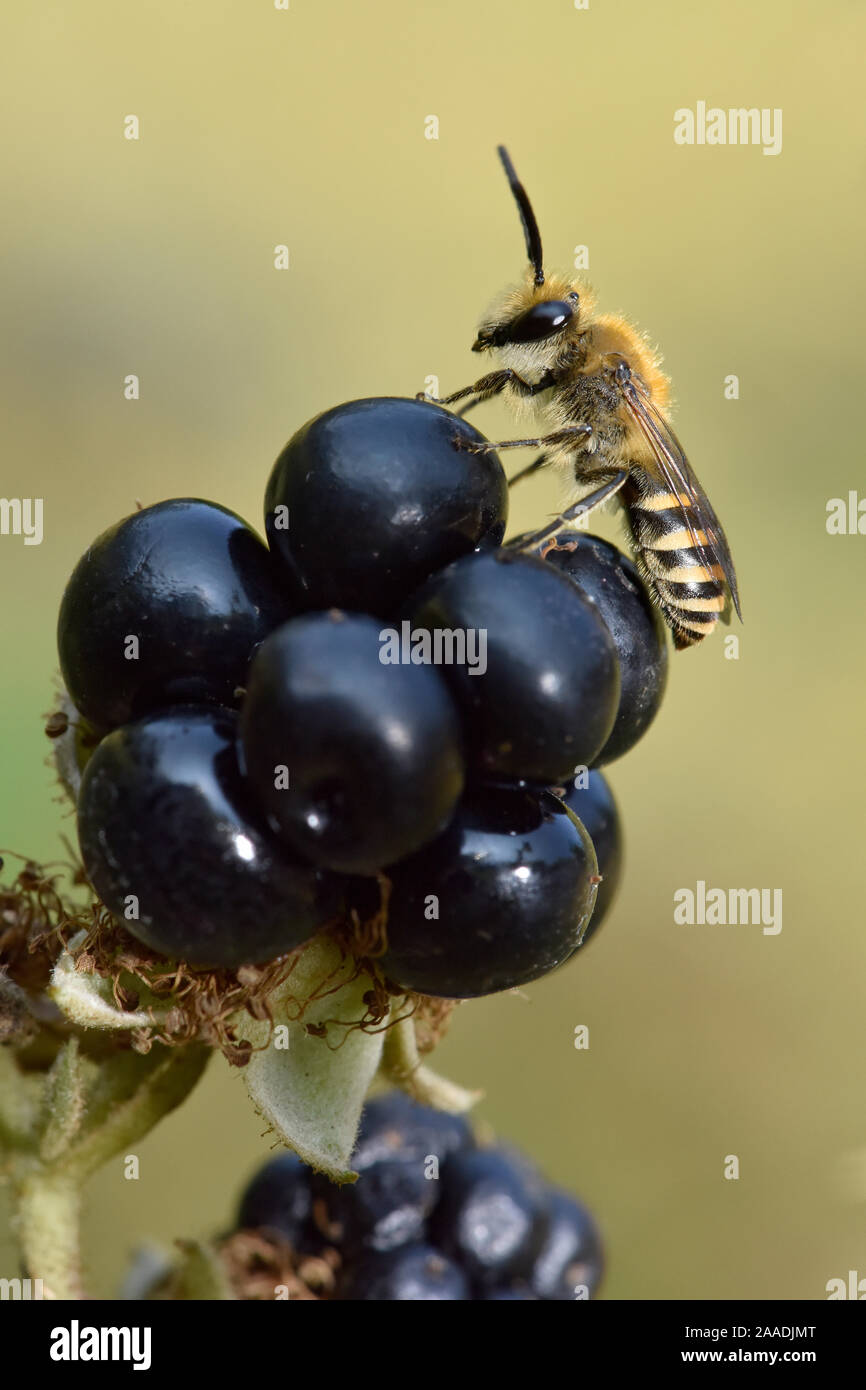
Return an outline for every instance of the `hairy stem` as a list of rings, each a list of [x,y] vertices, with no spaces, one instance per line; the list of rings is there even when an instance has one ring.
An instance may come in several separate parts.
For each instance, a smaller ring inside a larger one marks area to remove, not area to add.
[[[77,1182],[59,1173],[36,1168],[30,1171],[15,1184],[17,1207],[14,1223],[26,1277],[43,1281],[43,1297],[76,1301],[84,1297],[79,1246],[79,1230],[81,1195]]]
[[[480,1098],[481,1092],[468,1090],[442,1077],[421,1063],[417,1047],[414,1021],[411,1016],[401,1019],[387,1030],[380,1071],[383,1077],[403,1089],[418,1102],[445,1111],[460,1113],[466,1111]]]
[[[63,1300],[84,1298],[79,1235],[82,1185],[90,1174],[144,1136],[184,1099],[200,1078],[210,1054],[201,1043],[173,1049],[155,1048],[146,1057],[130,1052],[116,1054],[99,1062],[83,1057],[74,1038],[58,1056],[44,1082],[42,1122],[30,1146],[17,1155],[12,1151],[10,1168],[16,1204],[14,1224],[27,1277],[42,1280],[44,1296]]]

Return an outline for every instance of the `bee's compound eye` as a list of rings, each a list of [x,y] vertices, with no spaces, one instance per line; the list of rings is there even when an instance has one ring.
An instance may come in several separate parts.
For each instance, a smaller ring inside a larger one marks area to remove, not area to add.
[[[519,316],[507,327],[506,336],[508,342],[519,343],[529,343],[543,340],[554,335],[567,326],[573,315],[572,305],[565,301],[544,301],[534,305]]]

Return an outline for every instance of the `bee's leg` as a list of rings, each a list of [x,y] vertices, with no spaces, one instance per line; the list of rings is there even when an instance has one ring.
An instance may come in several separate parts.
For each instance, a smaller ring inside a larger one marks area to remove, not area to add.
[[[473,441],[457,435],[453,442],[455,448],[472,453],[494,452],[506,449],[529,447],[546,448],[578,443],[589,438],[593,434],[592,426],[585,423],[566,427],[541,437],[500,441]]]
[[[529,464],[508,479],[508,487],[511,488],[519,481],[531,475],[543,466],[549,461],[549,454],[545,451],[540,454]]]
[[[546,526],[538,531],[527,536],[517,538],[507,544],[523,551],[537,548],[554,535],[562,525],[594,510],[615,495],[623,485],[628,476],[627,470],[619,470],[609,481],[561,513]]]
[[[520,396],[533,396],[547,389],[556,382],[552,372],[545,372],[537,383],[531,383],[522,378],[513,369],[505,368],[489,374],[469,386],[442,398],[431,396],[423,392],[417,393],[416,399],[443,405],[449,405],[468,396],[477,397],[477,404],[500,393],[507,386],[511,386]]]

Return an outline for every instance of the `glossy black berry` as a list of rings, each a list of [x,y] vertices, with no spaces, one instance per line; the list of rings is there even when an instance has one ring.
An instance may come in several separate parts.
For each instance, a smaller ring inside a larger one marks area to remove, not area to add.
[[[585,944],[602,923],[616,894],[621,876],[623,856],[623,840],[621,823],[617,805],[606,779],[600,771],[591,770],[569,781],[562,798],[583,824],[592,841],[598,864],[598,872],[602,877],[592,915],[581,945]]]
[[[467,794],[448,829],[433,843],[387,871],[392,884],[387,923],[388,949],[381,962],[383,972],[400,986],[431,995],[462,998],[483,995],[524,984],[553,970],[574,951],[592,906],[596,863],[589,836],[560,802],[548,794],[517,788],[476,788]]]
[[[284,1153],[268,1162],[254,1177],[243,1194],[237,1220],[238,1227],[273,1231],[285,1239],[296,1249],[301,1249],[307,1242],[312,1209],[309,1168],[293,1153]]]
[[[461,1268],[437,1249],[425,1244],[406,1245],[388,1254],[373,1254],[347,1269],[340,1293],[341,1298],[359,1301],[465,1301],[471,1297],[469,1282]]]
[[[431,1234],[435,1243],[455,1260],[474,1282],[483,1286],[499,1286],[526,1272],[530,1267],[543,1233],[543,1213],[530,1187],[505,1155],[496,1150],[477,1150],[449,1158],[442,1172],[442,1192],[430,1224]]]
[[[466,651],[476,660],[442,665],[441,670],[460,706],[467,729],[467,753],[480,775],[549,785],[567,777],[578,764],[590,765],[608,739],[619,702],[620,680],[615,648],[598,610],[567,577],[537,557],[501,550],[473,554],[433,576],[408,605],[407,614],[411,628],[466,633]]]
[[[85,869],[97,894],[130,932],[157,952],[204,966],[233,966],[270,959],[300,946],[341,907],[340,883],[298,859],[276,841],[253,808],[236,760],[237,718],[232,711],[203,707],[174,707],[113,731],[98,745],[83,774],[78,807],[78,833]]]
[[[107,530],[90,547],[75,568],[64,593],[58,621],[58,648],[63,677],[73,703],[88,720],[103,728],[114,727],[157,708],[176,703],[236,704],[235,689],[243,686],[252,653],[265,636],[292,613],[278,568],[263,542],[241,518],[212,502],[175,498],[141,510]]]
[[[550,550],[545,560],[574,581],[582,593],[596,604],[616,646],[621,674],[621,692],[614,726],[604,746],[593,761],[596,766],[607,764],[620,757],[636,744],[658,712],[665,690],[668,666],[668,655],[663,623],[632,561],[614,546],[598,537],[577,532],[567,532],[558,537],[560,545],[575,548]]]
[[[293,589],[307,608],[335,606],[378,614],[390,613],[431,573],[480,545],[501,543],[507,517],[507,486],[499,458],[492,452],[474,454],[455,447],[454,438],[476,443],[485,440],[471,425],[430,402],[385,397],[353,401],[324,412],[303,426],[287,444],[274,465],[265,496],[265,523],[270,546],[283,563]]]
[[[534,1260],[528,1281],[532,1291],[542,1300],[564,1301],[594,1296],[601,1279],[603,1266],[600,1240],[594,1222],[585,1208],[568,1194],[554,1190],[548,1196],[546,1221],[543,1239]]]
[[[422,1165],[429,1156],[435,1156],[441,1165],[449,1155],[474,1146],[471,1126],[464,1116],[438,1111],[416,1103],[402,1091],[394,1090],[368,1101],[364,1109],[350,1165],[362,1175],[375,1164],[394,1159]]]
[[[438,672],[431,667],[384,663],[380,624],[369,617],[333,611],[299,617],[277,630],[261,647],[251,668],[241,721],[245,766],[256,795],[285,840],[314,862],[345,873],[369,873],[416,850],[440,831],[452,814],[463,785],[462,737],[456,708]]]

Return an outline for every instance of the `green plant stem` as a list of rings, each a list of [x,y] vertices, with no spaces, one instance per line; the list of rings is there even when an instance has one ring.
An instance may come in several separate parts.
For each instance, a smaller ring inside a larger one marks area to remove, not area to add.
[[[47,1299],[76,1300],[84,1298],[79,1245],[79,1231],[81,1195],[79,1184],[61,1173],[34,1168],[16,1183],[17,1210],[15,1224],[26,1276],[43,1281],[43,1294]]]
[[[79,1237],[82,1185],[93,1172],[138,1141],[187,1096],[202,1074],[210,1054],[206,1046],[196,1043],[173,1049],[157,1046],[146,1057],[130,1052],[115,1054],[98,1063],[82,1056],[75,1038],[62,1049],[45,1080],[41,1120],[35,1121],[27,1144],[9,1152],[9,1166],[16,1203],[15,1228],[27,1277],[42,1280],[44,1296],[59,1299],[84,1298]]]
[[[402,1088],[419,1103],[453,1113],[461,1113],[469,1110],[481,1096],[481,1092],[468,1090],[439,1075],[421,1063],[416,1040],[414,1021],[411,1017],[404,1017],[387,1029],[380,1071],[382,1078]],[[393,1007],[399,1013],[399,1002]]]

